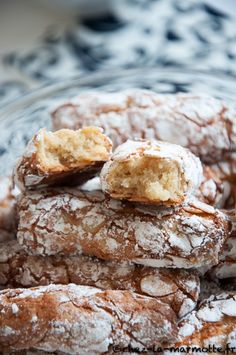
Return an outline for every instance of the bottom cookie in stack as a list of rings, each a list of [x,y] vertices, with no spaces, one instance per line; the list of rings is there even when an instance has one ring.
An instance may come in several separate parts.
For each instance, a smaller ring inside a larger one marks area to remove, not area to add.
[[[177,322],[175,314],[169,305],[153,298],[139,295],[129,291],[103,291],[97,288],[70,284],[68,285],[52,285],[26,289],[5,290],[0,292],[0,342],[2,351],[21,350],[30,348],[38,350],[53,351],[58,350],[70,354],[80,354],[87,353],[91,354],[111,352],[116,347],[124,348],[130,345],[141,349],[156,346],[166,346],[176,340],[177,328]]]

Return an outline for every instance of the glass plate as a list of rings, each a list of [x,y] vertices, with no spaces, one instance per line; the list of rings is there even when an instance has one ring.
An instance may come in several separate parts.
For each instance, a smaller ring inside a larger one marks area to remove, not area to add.
[[[50,128],[50,110],[61,101],[85,91],[94,90],[99,90],[114,91],[134,87],[150,89],[160,93],[191,92],[203,93],[211,95],[231,101],[235,99],[236,91],[236,81],[234,77],[229,77],[224,75],[188,70],[165,68],[146,68],[142,69],[125,70],[112,72],[99,72],[99,73],[67,80],[43,87],[29,94],[25,95],[4,107],[0,111],[0,175],[10,174],[13,166],[16,160],[22,153],[27,142],[37,130],[43,127]]]

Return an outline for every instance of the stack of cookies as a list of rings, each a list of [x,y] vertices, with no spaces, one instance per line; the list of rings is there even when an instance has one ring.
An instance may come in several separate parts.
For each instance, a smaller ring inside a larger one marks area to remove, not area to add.
[[[207,346],[213,342],[225,349],[236,331],[236,292],[218,295],[222,291],[217,280],[236,276],[235,227],[234,194],[236,164],[234,160],[236,149],[235,110],[225,103],[209,97],[189,95],[163,95],[141,90],[131,90],[119,93],[86,93],[57,108],[52,114],[54,133],[42,129],[32,138],[14,170],[14,181],[20,191],[15,201],[16,192],[9,183],[2,194],[1,206],[12,222],[9,235],[0,245],[0,283],[3,290],[0,294],[0,349],[4,351],[38,351],[68,354],[98,354],[129,351],[150,353],[159,348],[167,353],[172,346]],[[213,281],[220,290],[199,306],[200,279],[203,275],[209,286]],[[4,229],[7,221],[0,218],[0,229]],[[17,240],[13,237],[17,220]]]

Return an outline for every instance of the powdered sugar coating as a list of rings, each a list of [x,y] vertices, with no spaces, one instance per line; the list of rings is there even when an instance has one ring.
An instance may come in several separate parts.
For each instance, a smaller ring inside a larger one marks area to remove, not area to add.
[[[157,300],[126,291],[103,291],[90,287],[70,284],[65,286],[57,285],[43,286],[26,290],[22,289],[0,291],[0,342],[3,350],[14,350],[31,348],[36,350],[53,351],[59,350],[68,354],[81,354],[85,353],[100,354],[109,351],[113,344],[123,346],[130,344],[141,346],[148,346],[156,344],[162,345],[175,340],[176,336],[176,319],[174,313],[169,306]],[[17,304],[19,311],[16,315],[12,313],[12,303]],[[37,314],[35,322],[30,321]],[[11,330],[6,332],[6,328]]]
[[[222,261],[219,262],[216,266],[211,269],[209,273],[212,278],[215,278],[213,277],[220,279],[231,278],[236,277],[236,261],[229,258],[226,258],[226,260]]]
[[[194,201],[187,206],[180,206],[176,208],[147,207],[137,206],[130,203],[113,203],[114,200],[108,198],[100,191],[93,191],[87,192],[76,189],[53,189],[49,190],[23,194],[19,201],[19,212],[20,218],[18,232],[18,240],[29,253],[37,255],[54,255],[60,253],[66,255],[80,254],[81,253],[98,257],[105,260],[132,261],[148,265],[150,260],[161,262],[161,266],[176,267],[195,267],[217,263],[219,252],[226,237],[228,228],[228,223],[222,213],[207,205]],[[89,204],[82,208],[72,209],[71,205],[74,200],[79,201],[85,201]],[[108,238],[114,239],[116,243],[110,243]],[[50,204],[50,209],[45,208]]]
[[[61,105],[57,109],[52,112],[52,119],[55,130],[63,127],[72,128],[78,128],[91,124],[103,127],[106,133],[112,140],[116,147],[128,139],[141,138],[162,140],[181,145],[188,148],[206,163],[212,163],[223,160],[232,154],[236,149],[236,122],[235,124],[236,111],[235,106],[209,96],[192,94],[159,94],[146,90],[131,89],[115,93],[97,92],[83,93]]]
[[[224,183],[210,166],[204,165],[203,166],[203,179],[199,188],[196,192],[195,195],[198,199],[208,204],[218,208],[224,208],[230,195],[230,191],[228,188],[227,184]]]
[[[180,341],[174,346],[192,346],[205,347],[211,344],[222,348],[222,351],[226,350],[227,343],[233,344],[232,343],[236,329],[236,292],[232,292],[228,293],[222,293],[211,297],[202,303],[197,310],[193,311],[182,320],[179,325],[179,337]]]

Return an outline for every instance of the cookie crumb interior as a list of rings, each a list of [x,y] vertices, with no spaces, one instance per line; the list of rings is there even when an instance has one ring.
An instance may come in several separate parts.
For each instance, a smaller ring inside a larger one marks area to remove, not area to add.
[[[111,144],[108,138],[103,134],[99,128],[93,127],[87,127],[79,130],[62,129],[54,132],[47,132],[46,130],[42,131],[38,140],[37,149],[37,157],[41,167],[48,171],[61,170],[85,166],[94,161],[108,161],[111,148]]]
[[[134,199],[132,197],[142,200],[148,200],[157,202],[160,201],[179,201],[183,196],[186,189],[186,184],[184,180],[177,164],[173,161],[162,159],[157,159],[149,157],[144,157],[123,162],[114,162],[112,167],[110,169],[108,182],[111,191],[115,191],[114,196],[122,195],[122,198]]]

